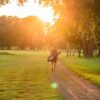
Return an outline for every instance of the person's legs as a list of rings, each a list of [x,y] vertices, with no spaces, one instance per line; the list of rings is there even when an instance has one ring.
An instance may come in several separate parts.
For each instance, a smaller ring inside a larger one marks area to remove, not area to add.
[[[53,62],[51,62],[52,64],[52,69],[51,69],[53,72],[53,66],[54,66]]]
[[[50,70],[55,71],[56,67],[56,62],[58,61],[53,61],[51,62],[52,66],[52,69]]]
[[[56,68],[56,62],[54,62],[54,72]]]

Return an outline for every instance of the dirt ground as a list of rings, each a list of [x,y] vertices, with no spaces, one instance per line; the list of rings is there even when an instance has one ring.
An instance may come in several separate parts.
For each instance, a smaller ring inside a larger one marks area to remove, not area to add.
[[[100,88],[97,87],[91,83],[84,79],[80,77],[70,70],[71,69],[65,68],[65,67],[61,61],[58,61],[57,65],[56,70],[54,73],[52,70],[52,80],[58,84],[58,91],[64,96],[65,100],[100,100]]]

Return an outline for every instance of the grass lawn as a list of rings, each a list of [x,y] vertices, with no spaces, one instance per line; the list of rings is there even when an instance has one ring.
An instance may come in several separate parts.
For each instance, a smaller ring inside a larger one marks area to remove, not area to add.
[[[57,90],[52,88],[51,85],[52,84],[51,77],[51,71],[49,70],[49,66],[47,62],[47,59],[48,53],[44,52],[26,51],[0,51],[0,100],[62,100],[62,99],[61,95],[57,93]]]
[[[70,68],[79,75],[87,79],[93,83],[100,87],[100,58],[83,58],[71,57],[67,58],[65,53],[63,53],[60,58],[62,62],[63,62],[65,66]]]

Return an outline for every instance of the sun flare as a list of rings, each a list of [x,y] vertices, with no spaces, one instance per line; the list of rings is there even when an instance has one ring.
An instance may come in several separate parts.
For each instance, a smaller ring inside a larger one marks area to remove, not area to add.
[[[26,0],[28,1],[24,3],[23,6],[18,6],[18,4],[17,0],[10,0],[10,3],[9,3],[5,5],[0,7],[0,16],[4,15],[9,16],[16,16],[20,18],[23,18],[29,16],[36,16],[42,21],[46,23],[50,23],[52,26],[55,22],[55,21],[58,17],[58,15],[54,15],[54,10],[52,6],[43,6],[43,2],[41,5],[39,2],[39,0]]]

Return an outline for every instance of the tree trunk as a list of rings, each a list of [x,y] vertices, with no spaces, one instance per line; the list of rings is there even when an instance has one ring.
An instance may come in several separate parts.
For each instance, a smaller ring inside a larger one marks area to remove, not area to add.
[[[99,51],[98,55],[100,55],[100,43],[99,46]]]
[[[83,52],[85,57],[93,57],[93,53],[95,45],[94,47],[94,39],[92,38],[88,40],[84,40],[83,43]]]

